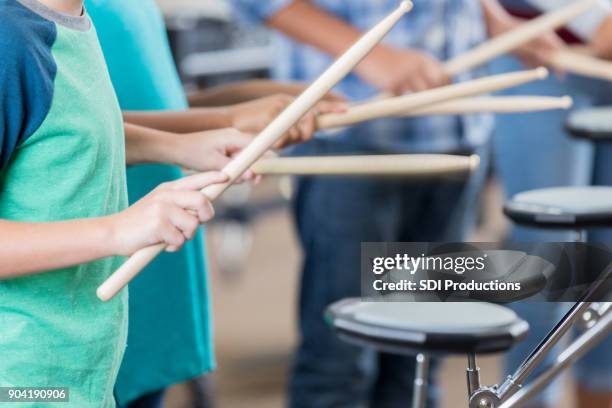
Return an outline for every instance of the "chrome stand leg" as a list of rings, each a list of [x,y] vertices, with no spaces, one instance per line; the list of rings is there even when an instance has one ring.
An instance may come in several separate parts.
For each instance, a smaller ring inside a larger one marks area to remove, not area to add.
[[[476,355],[470,352],[467,356],[468,361],[467,376],[468,393],[468,397],[471,397],[476,391],[480,389],[481,385],[480,378],[480,370],[476,363]]]
[[[581,300],[574,305],[518,368],[513,375],[509,376],[499,387],[498,395],[503,402],[519,391],[523,383],[531,372],[541,363],[544,358],[559,341],[566,332],[573,326],[575,322],[582,318],[585,312],[591,308],[593,304],[592,299],[599,289],[609,280],[612,273],[612,269],[608,268],[599,278],[599,280],[594,282],[583,296]]]
[[[428,387],[429,363],[429,357],[424,354],[418,354],[416,358],[416,369],[414,383],[414,389],[412,407],[415,408],[425,408],[426,406]]]
[[[480,370],[476,363],[476,357],[474,353],[468,353],[467,357],[468,361],[467,375],[468,397],[468,404],[469,408],[496,408],[500,402],[496,392],[497,391],[495,387],[482,387],[480,379]]]
[[[500,408],[518,408],[523,406],[530,399],[536,395],[550,383],[558,374],[572,365],[582,356],[590,350],[612,332],[612,312],[607,312],[593,327],[585,332],[557,357],[554,363],[545,369],[543,373],[531,383],[514,394],[503,403]]]
[[[582,302],[575,304],[572,308],[546,337],[527,358],[521,365],[513,375],[508,377],[505,382],[500,385],[499,394],[503,401],[519,390],[528,376],[541,362],[550,351],[559,341],[572,326],[590,306],[590,302]]]
[[[588,310],[584,313],[580,322],[580,326],[583,330],[587,330],[594,326],[597,322],[609,312],[612,308],[612,302],[597,302],[592,304]]]
[[[586,312],[594,306],[591,300],[600,288],[607,283],[612,275],[612,268],[607,268],[599,278],[600,279],[592,284],[579,302],[575,304],[555,327],[519,367],[514,374],[510,376],[500,385],[498,393],[501,401],[505,401],[521,389],[522,384],[530,373],[538,366],[554,345],[558,343],[562,336],[572,327],[575,322],[582,318]],[[609,313],[606,307],[604,312]]]

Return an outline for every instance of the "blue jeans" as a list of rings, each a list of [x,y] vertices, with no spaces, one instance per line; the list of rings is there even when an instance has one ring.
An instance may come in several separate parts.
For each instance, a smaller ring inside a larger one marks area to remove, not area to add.
[[[328,305],[343,298],[360,296],[360,243],[364,241],[459,241],[464,238],[467,227],[474,220],[477,204],[477,198],[483,182],[486,165],[486,153],[483,168],[469,183],[424,181],[411,183],[399,180],[385,180],[377,178],[301,178],[297,183],[297,195],[294,203],[295,217],[304,254],[299,305],[299,326],[300,340],[295,358],[290,386],[290,406],[294,408],[352,408],[366,406],[377,408],[403,407],[410,406],[414,377],[415,359],[410,357],[378,353],[370,349],[352,346],[342,342],[323,320],[323,312]],[[324,142],[317,141],[314,148],[321,154],[337,153],[327,149]],[[428,407],[435,406],[435,388],[432,384]]]
[[[567,115],[565,111],[549,111],[538,113],[498,116],[493,146],[495,163],[506,194],[511,196],[520,192],[535,189],[558,186],[597,185],[612,185],[612,143],[592,144],[585,141],[577,141],[564,131],[564,125]],[[612,86],[602,82],[569,76],[565,81],[554,77],[505,91],[506,95],[520,95],[531,94],[557,96],[568,95],[573,96],[576,109],[596,105],[612,103]],[[530,322],[530,333],[527,340],[517,345],[507,356],[507,371],[514,370],[562,316],[569,306],[565,304],[545,303],[532,304],[526,303],[513,306],[520,316]],[[579,361],[575,368],[576,379],[581,386],[596,391],[612,391],[612,339],[609,335],[601,344]],[[510,240],[517,242],[538,242],[571,241],[575,238],[571,231],[551,231],[513,226]],[[559,400],[561,383],[558,381],[533,401],[534,405],[553,405]],[[523,68],[515,59],[505,56],[494,63],[494,71],[504,72]],[[589,231],[589,240],[612,243],[612,229]],[[553,353],[546,363],[552,362]]]

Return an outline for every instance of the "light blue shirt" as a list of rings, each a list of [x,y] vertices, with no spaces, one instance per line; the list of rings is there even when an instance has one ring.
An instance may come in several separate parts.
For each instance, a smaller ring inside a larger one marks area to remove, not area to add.
[[[333,140],[355,148],[385,151],[405,151],[448,152],[471,149],[487,142],[492,131],[493,120],[491,115],[470,115],[462,117],[440,116],[411,119],[392,119],[375,121],[353,128],[342,134],[333,136]],[[417,48],[428,52],[443,61],[459,55],[472,48],[486,39],[486,28],[479,0],[415,0],[413,11],[405,16],[387,36],[383,43],[400,48]],[[332,62],[332,58],[310,46],[298,43],[278,33],[274,39],[275,56],[273,74],[276,79],[311,81],[320,75]],[[397,0],[312,0],[315,5],[351,24],[361,31],[366,31],[382,19],[399,4]],[[290,4],[292,0],[232,0],[233,8],[242,19],[251,23],[261,22]],[[336,91],[354,100],[362,100],[375,96],[379,91],[354,74],[350,74],[337,86]],[[486,71],[482,69],[457,76],[456,81],[464,81],[481,75]]]
[[[204,252],[203,234],[199,234],[178,253],[164,253],[155,260],[130,284],[128,344],[116,385],[116,394],[119,404],[123,405],[143,395],[200,375],[214,367],[211,317]],[[162,17],[154,0],[86,0],[85,5],[97,29],[114,87],[123,110],[183,110],[187,108],[187,101],[172,58]],[[180,168],[164,165],[131,166],[128,170],[128,188],[131,203],[136,201],[163,182],[181,177]]]

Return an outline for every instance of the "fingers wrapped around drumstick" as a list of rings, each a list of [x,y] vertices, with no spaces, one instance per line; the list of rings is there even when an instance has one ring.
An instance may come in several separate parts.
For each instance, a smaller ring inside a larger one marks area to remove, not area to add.
[[[549,32],[552,32],[565,25],[570,21],[584,13],[590,9],[596,4],[596,0],[584,0],[571,3],[567,6],[543,15],[526,23],[521,24],[516,28],[493,38],[467,52],[445,63],[444,68],[447,74],[451,76],[470,70],[484,64],[497,57],[512,51]]]

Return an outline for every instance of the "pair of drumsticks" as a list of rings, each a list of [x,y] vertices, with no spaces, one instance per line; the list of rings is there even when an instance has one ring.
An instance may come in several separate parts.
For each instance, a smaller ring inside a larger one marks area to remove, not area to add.
[[[462,113],[464,108],[468,111],[493,110],[495,104],[500,111],[517,111],[566,108],[572,103],[568,98],[536,99],[532,97],[522,97],[527,99],[503,99],[467,100],[459,99],[495,91],[546,77],[549,73],[543,67],[534,70],[494,76],[414,94],[370,102],[350,107],[346,113],[325,115],[319,118],[319,128],[344,126],[381,117],[449,113]],[[223,184],[209,186],[201,191],[213,202],[234,182],[251,167],[293,126],[360,62],[384,37],[406,12],[412,9],[411,1],[403,1],[398,8],[369,31],[337,60],[273,121],[234,159],[222,171],[229,176],[229,181]],[[446,64],[446,71],[451,76],[478,66],[495,57],[515,49],[540,35],[562,26],[594,5],[595,0],[584,0],[526,23],[521,27],[491,40]],[[148,264],[165,249],[165,244],[158,244],[138,251],[97,289],[97,296],[104,301],[109,300],[123,288]],[[555,66],[574,72],[593,73],[593,65],[587,56],[580,63],[563,53],[556,58]],[[468,169],[478,163],[472,158],[462,158],[467,161]],[[482,102],[489,103],[484,108]]]

